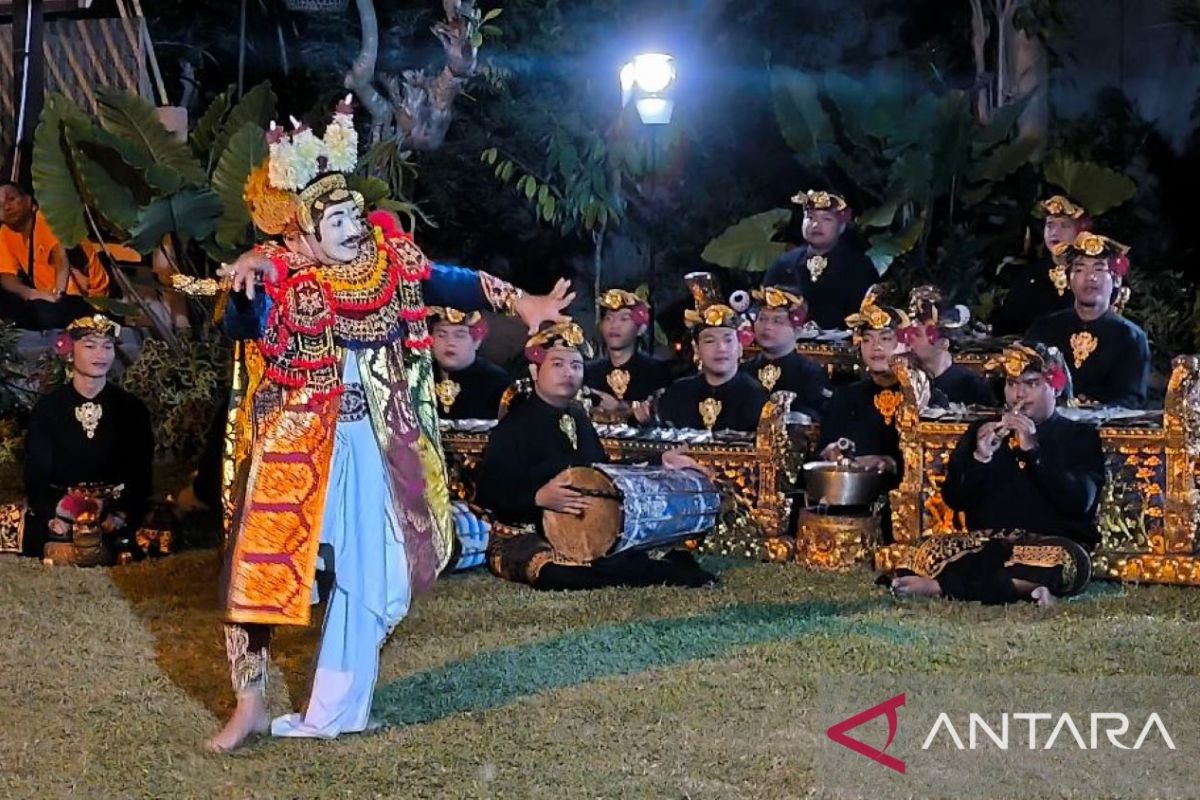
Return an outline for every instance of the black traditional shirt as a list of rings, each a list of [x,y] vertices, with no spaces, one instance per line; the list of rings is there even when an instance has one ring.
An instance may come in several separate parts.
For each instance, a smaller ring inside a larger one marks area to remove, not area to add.
[[[1085,321],[1071,308],[1039,319],[1030,329],[1026,337],[1058,348],[1062,353],[1071,372],[1074,393],[1105,405],[1141,408],[1146,404],[1150,366],[1150,353],[1146,334],[1139,326],[1111,310],[1094,321]]]
[[[497,365],[478,356],[472,364],[461,370],[447,371],[438,366],[436,372],[435,392],[439,416],[445,419],[493,419],[497,417],[501,396],[512,381],[508,373]]]
[[[951,456],[942,497],[950,507],[965,514],[967,525],[973,530],[1019,529],[1038,534],[1065,536],[1091,549],[1100,541],[1094,519],[1105,477],[1105,461],[1098,430],[1092,426],[1069,420],[1056,413],[1037,427],[1037,447],[1026,454],[1011,440],[1001,445],[988,464],[974,459],[977,433],[983,422],[974,422],[961,438]]]
[[[77,392],[69,381],[38,401],[31,414],[26,440],[24,474],[28,502],[37,524],[43,526],[54,517],[57,503],[71,487],[84,483],[123,484],[121,497],[107,505],[108,510],[124,513],[128,525],[136,529],[147,509],[151,489],[154,442],[148,410],[138,398],[109,383],[91,400]]]
[[[880,280],[880,275],[869,258],[842,238],[825,256],[812,255],[807,243],[784,254],[766,271],[763,286],[789,286],[797,288],[808,302],[810,318],[822,329],[841,329],[845,327],[845,318],[858,310],[868,289]]]
[[[1073,307],[1073,296],[1068,288],[1061,293],[1050,276],[1055,263],[1048,257],[1023,265],[1016,270],[1010,290],[1002,304],[993,316],[993,333],[998,336],[1021,335],[1040,317]]]
[[[635,353],[626,363],[620,366],[614,365],[609,358],[601,358],[588,362],[585,366],[584,385],[590,388],[605,392],[624,402],[644,401],[652,394],[670,384],[670,373],[666,362],[641,353]]]
[[[781,358],[771,359],[764,353],[742,365],[742,371],[759,382],[768,392],[781,391],[794,392],[797,396],[793,406],[794,410],[803,412],[817,419],[823,413],[832,395],[828,378],[824,369],[813,360],[794,351]]]
[[[673,427],[751,432],[756,430],[763,407],[768,399],[768,393],[757,381],[742,372],[737,372],[731,379],[717,386],[710,385],[703,374],[682,378],[670,386],[659,400],[657,411],[659,420]],[[706,415],[711,415],[711,424],[706,424]]]
[[[986,378],[959,364],[952,364],[946,371],[932,380],[932,386],[943,394],[948,402],[970,405],[997,406],[998,402],[995,393]]]
[[[535,501],[536,492],[567,467],[588,465],[609,461],[597,433],[583,409],[574,404],[565,409],[555,408],[533,393],[515,405],[490,433],[487,446],[477,476],[477,501],[484,507],[493,511],[499,521],[511,524],[540,523],[542,514]]]
[[[898,431],[896,424],[903,398],[899,385],[884,388],[870,378],[866,377],[855,382],[835,389],[826,413],[822,420],[820,445],[822,449],[841,438],[848,439],[855,443],[854,455],[887,456],[893,458],[898,466],[902,464]]]

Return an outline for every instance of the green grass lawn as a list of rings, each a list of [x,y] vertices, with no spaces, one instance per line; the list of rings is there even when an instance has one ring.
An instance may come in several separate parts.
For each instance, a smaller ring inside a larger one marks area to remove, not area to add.
[[[1173,675],[1193,673],[1200,630],[1200,590],[1097,584],[1083,597],[1045,612],[1030,606],[995,608],[933,602],[899,603],[871,585],[868,574],[818,574],[787,566],[709,560],[724,577],[716,590],[619,590],[545,595],[477,573],[447,578],[422,599],[384,650],[375,712],[388,725],[382,731],[328,742],[264,741],[233,757],[206,756],[198,748],[231,703],[215,606],[216,552],[192,551],[157,562],[107,570],[54,569],[17,559],[0,559],[0,606],[9,632],[0,647],[0,797],[116,797],[322,798],[423,797],[640,798],[806,797],[822,782],[814,772],[814,751],[823,730],[811,711],[821,675],[965,677],[976,675]],[[303,696],[317,631],[310,629],[278,635],[272,699],[280,712]],[[1071,796],[1065,787],[1050,786],[1040,797]]]

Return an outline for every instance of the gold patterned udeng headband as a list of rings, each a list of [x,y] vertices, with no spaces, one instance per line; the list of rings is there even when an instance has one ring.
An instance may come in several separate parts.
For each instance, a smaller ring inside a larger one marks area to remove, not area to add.
[[[440,306],[428,306],[428,314],[436,320],[445,322],[454,325],[476,325],[482,317],[479,311],[465,312],[454,307]]]
[[[1039,204],[1048,216],[1064,216],[1074,220],[1077,220],[1086,215],[1086,210],[1063,195],[1055,195],[1043,201]]]
[[[526,343],[526,354],[529,355],[531,351],[542,350],[548,350],[555,347],[560,347],[579,350],[586,358],[591,356],[591,349],[587,342],[582,328],[576,322],[562,322],[546,327],[529,337]]]
[[[77,339],[89,335],[100,335],[118,339],[122,327],[112,320],[99,314],[78,318],[67,325],[65,332]]]
[[[617,289],[609,289],[602,294],[598,302],[602,308],[614,311],[647,304],[637,294],[625,290]]]
[[[793,203],[802,206],[806,209],[827,210],[838,212],[845,212],[848,208],[848,204],[843,196],[824,191],[816,191],[810,190],[799,192],[790,199]]]
[[[724,327],[735,329],[741,328],[745,321],[736,311],[727,305],[719,304],[711,304],[701,311],[689,309],[684,311],[684,320],[686,327],[691,331],[699,328]]]
[[[804,298],[796,294],[780,288],[772,286],[752,290],[752,297],[768,308],[802,308],[806,306],[806,302]]]

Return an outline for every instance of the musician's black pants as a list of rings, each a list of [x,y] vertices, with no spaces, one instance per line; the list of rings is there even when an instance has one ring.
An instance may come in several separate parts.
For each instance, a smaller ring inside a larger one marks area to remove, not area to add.
[[[547,564],[541,568],[534,586],[544,590],[581,590],[617,586],[638,587],[664,585],[688,587],[701,587],[717,582],[716,576],[702,569],[690,553],[675,551],[660,560],[652,559],[646,552],[626,552],[598,560],[589,566],[574,566]]]

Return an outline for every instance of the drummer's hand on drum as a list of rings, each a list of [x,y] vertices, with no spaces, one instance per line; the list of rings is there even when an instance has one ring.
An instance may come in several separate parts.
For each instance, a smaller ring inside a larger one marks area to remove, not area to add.
[[[540,488],[535,496],[535,503],[540,507],[548,510],[580,516],[587,510],[591,500],[570,486],[567,478],[560,474]]]
[[[681,470],[690,469],[695,470],[711,477],[711,472],[686,452],[685,448],[681,447],[671,449],[663,452],[661,464],[664,468],[672,470]]]
[[[653,419],[654,413],[652,405],[649,401],[636,401],[632,403],[632,413],[635,420],[642,425],[648,425]]]
[[[894,459],[887,456],[869,455],[865,455],[854,458],[854,464],[860,467],[877,471],[881,473],[891,472],[894,473],[897,469],[897,465]]]

